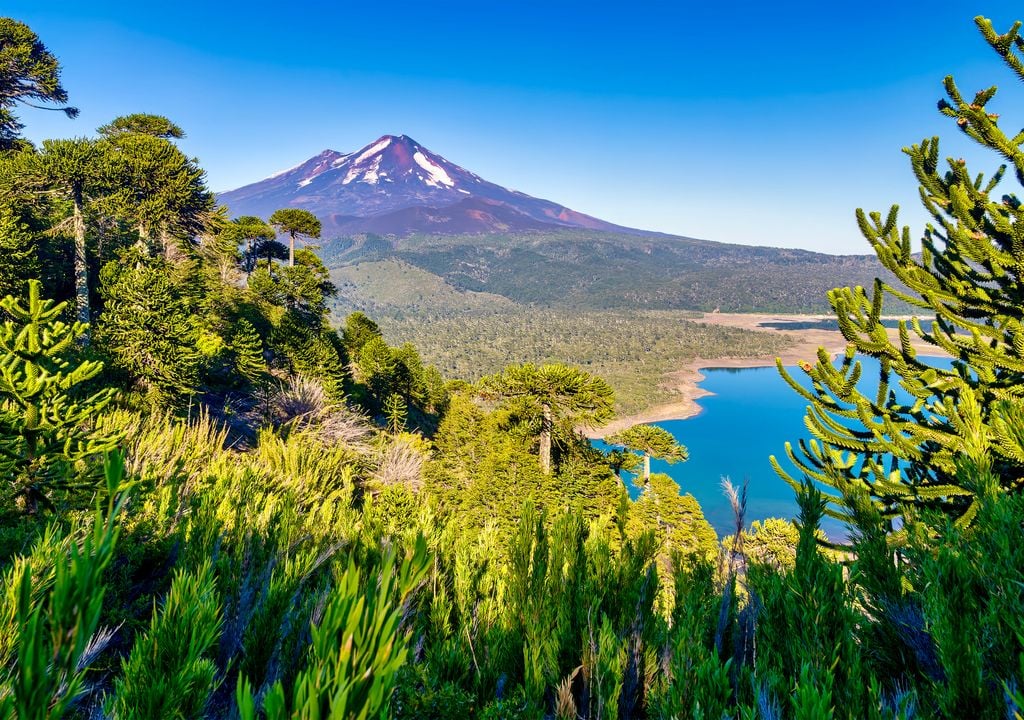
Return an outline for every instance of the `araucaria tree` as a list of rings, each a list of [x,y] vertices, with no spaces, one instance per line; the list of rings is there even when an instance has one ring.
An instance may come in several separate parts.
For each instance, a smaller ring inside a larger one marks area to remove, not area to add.
[[[811,403],[806,422],[816,440],[786,450],[799,471],[839,491],[829,498],[841,506],[844,494],[859,487],[868,492],[888,519],[904,514],[906,507],[937,509],[969,524],[978,508],[979,476],[1013,493],[1024,487],[1024,437],[1015,431],[1024,415],[1024,213],[1019,195],[1005,185],[1011,178],[1024,185],[1024,131],[1007,135],[988,106],[997,91],[994,86],[966,99],[950,76],[944,80],[947,97],[938,106],[970,138],[1009,162],[1010,175],[1003,164],[989,177],[970,174],[963,159],[940,160],[937,137],[905,149],[920,185],[921,200],[935,221],[925,228],[920,255],[913,253],[909,228],[898,227],[896,206],[886,215],[857,211],[859,227],[884,265],[906,288],[877,282],[870,293],[861,287],[836,289],[828,295],[849,348],[838,369],[821,349],[816,365],[802,364],[812,386],[806,390],[779,366],[784,378]],[[984,37],[1020,80],[1024,78],[1024,45],[1018,21],[1005,35],[996,33],[990,20],[980,17],[975,20]],[[899,324],[898,341],[890,340],[881,319],[886,296],[900,298],[917,308],[917,317]],[[864,388],[858,353],[879,359],[881,369],[877,384]],[[952,366],[921,355],[914,347],[914,337],[952,358]],[[798,481],[773,458],[775,470],[792,483]],[[911,396],[903,401],[893,391],[897,383]],[[829,508],[834,515],[843,516],[842,508]]]
[[[483,379],[480,384],[484,395],[521,402],[521,412],[539,421],[539,456],[541,468],[545,474],[550,474],[552,465],[552,440],[555,429],[560,426],[571,433],[579,425],[601,425],[613,417],[613,392],[604,380],[578,369],[557,363],[538,366],[530,363],[506,367],[501,373]]]
[[[74,241],[74,271],[77,320],[85,325],[91,321],[86,235],[86,204],[104,185],[102,169],[103,159],[96,142],[85,138],[66,140],[46,140],[40,153],[30,156],[28,163],[47,191],[55,194],[70,204],[70,216],[54,229],[60,230],[69,225]],[[82,337],[88,341],[88,332]]]
[[[90,429],[90,423],[111,399],[114,391],[108,388],[77,399],[73,394],[76,386],[96,376],[103,364],[93,361],[72,362],[68,357],[74,341],[85,329],[81,323],[67,324],[59,319],[66,307],[40,298],[40,282],[30,281],[27,301],[23,304],[10,295],[0,300],[0,310],[10,318],[0,325],[0,477],[5,478],[5,500],[19,499],[27,511],[33,511],[41,504],[53,504],[57,492],[73,491],[83,480],[88,487],[89,481],[80,475],[80,461],[114,449],[116,437]]]
[[[632,452],[639,453],[643,458],[643,479],[645,485],[649,484],[651,472],[650,462],[652,457],[664,460],[670,464],[687,460],[688,452],[686,448],[677,442],[673,435],[662,428],[652,425],[642,424],[632,426],[621,432],[612,435],[606,438],[605,442],[610,445],[621,446]]]
[[[46,108],[60,111],[72,118],[77,117],[78,109],[65,105],[68,99],[67,93],[60,82],[60,68],[57,60],[27,25],[11,18],[0,18],[0,150],[12,149],[21,143],[19,135],[23,126],[12,110],[18,103],[39,109],[38,103],[57,104],[61,107]]]
[[[294,266],[295,256],[295,241],[297,237],[319,239],[321,232],[321,223],[311,212],[295,208],[285,208],[277,210],[270,216],[269,221],[278,231],[289,235],[289,267]]]

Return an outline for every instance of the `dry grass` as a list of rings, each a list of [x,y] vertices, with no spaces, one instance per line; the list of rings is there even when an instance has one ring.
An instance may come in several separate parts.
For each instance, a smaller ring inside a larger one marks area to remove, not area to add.
[[[426,458],[421,449],[417,448],[412,440],[399,436],[383,450],[380,463],[372,478],[382,486],[404,485],[414,492],[419,492],[423,485],[422,470]]]

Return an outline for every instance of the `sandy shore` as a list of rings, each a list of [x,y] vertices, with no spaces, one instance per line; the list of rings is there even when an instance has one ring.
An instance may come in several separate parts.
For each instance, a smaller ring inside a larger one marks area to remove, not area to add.
[[[712,394],[698,385],[704,378],[702,370],[706,368],[739,368],[775,366],[775,356],[757,356],[759,357],[695,358],[678,370],[666,375],[664,383],[678,395],[677,401],[652,407],[640,413],[619,418],[602,428],[586,430],[587,437],[600,438],[636,424],[690,418],[701,411],[696,399]],[[800,361],[816,362],[819,347],[824,347],[834,356],[845,351],[847,343],[838,330],[813,329],[785,330],[763,327],[764,323],[814,321],[830,319],[828,315],[785,315],[714,313],[693,321],[769,333],[780,333],[793,337],[796,342],[779,356],[785,365],[794,365]],[[931,348],[923,343],[915,343],[919,350]],[[897,337],[895,329],[890,331],[890,337]]]

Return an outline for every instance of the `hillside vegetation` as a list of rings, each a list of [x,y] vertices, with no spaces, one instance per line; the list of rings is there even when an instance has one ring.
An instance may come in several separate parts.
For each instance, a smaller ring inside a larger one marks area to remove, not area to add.
[[[1019,172],[987,182],[955,159],[940,170],[936,140],[907,149],[935,226],[917,257],[891,214],[860,214],[862,229],[888,270],[908,287],[922,321],[900,322],[901,341],[890,343],[881,322],[894,288],[836,289],[827,296],[851,351],[838,369],[822,351],[817,364],[801,363],[814,441],[792,449],[777,469],[795,485],[800,516],[745,526],[745,491],[725,484],[736,515],[735,534],[720,542],[694,499],[663,474],[649,473],[651,457],[683,462],[687,449],[667,433],[638,426],[622,430],[604,455],[577,431],[614,417],[614,390],[592,370],[604,352],[613,366],[680,339],[661,323],[673,313],[644,311],[639,342],[633,315],[581,314],[578,329],[545,306],[531,317],[510,315],[536,362],[515,362],[475,381],[446,377],[410,343],[395,345],[363,311],[346,314],[340,331],[328,321],[336,288],[320,256],[292,241],[319,235],[320,220],[301,210],[230,219],[215,203],[201,168],[175,145],[183,130],[165,117],[139,114],[116,118],[90,136],[32,144],[20,137],[19,103],[64,105],[59,65],[28,25],[0,17],[0,624],[0,720],[207,718],[334,720],[564,720],[1021,718],[1024,714],[1024,312],[1023,206],[998,183],[1024,187],[1024,137],[1007,138],[987,108],[995,89],[965,101],[950,78],[941,111]],[[1020,23],[1003,36],[978,17],[985,39],[1024,80]],[[858,349],[881,359],[878,394],[860,395]],[[851,544],[830,548],[817,531],[826,512],[850,523]],[[952,369],[930,367],[909,342],[912,334],[955,355]],[[466,314],[459,319],[488,346],[497,316]],[[545,346],[561,344],[591,366],[544,361]],[[633,500],[619,475],[644,468]],[[907,406],[885,390],[898,383],[916,399]]]
[[[453,289],[496,295],[523,306],[549,306],[579,310],[614,309],[694,310],[704,311],[790,313],[820,313],[829,311],[825,293],[838,286],[871,286],[877,276],[896,283],[874,256],[834,256],[806,251],[734,245],[667,236],[648,237],[611,233],[564,230],[501,235],[379,237],[370,235],[326,241],[323,248],[325,263],[332,268],[346,268],[349,276],[363,266],[385,260],[400,260],[399,264],[375,267],[377,278],[383,271],[400,287],[406,266],[413,266],[442,279]],[[379,310],[402,312],[419,301],[394,298]],[[895,300],[888,312],[901,313],[907,306]]]
[[[692,315],[682,311],[603,311],[553,312],[536,309],[519,309],[508,312],[406,316],[402,318],[380,317],[380,325],[386,337],[396,343],[412,342],[426,361],[436,366],[446,376],[475,380],[493,373],[510,364],[562,362],[581,367],[605,379],[615,391],[618,410],[629,415],[655,405],[673,401],[673,389],[665,384],[665,376],[696,358],[773,356],[783,351],[791,342],[787,335],[716,326],[688,321]]]

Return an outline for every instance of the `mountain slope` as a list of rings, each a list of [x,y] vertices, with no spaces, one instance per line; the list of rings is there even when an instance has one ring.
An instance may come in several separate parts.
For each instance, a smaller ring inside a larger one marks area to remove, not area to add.
[[[800,250],[744,246],[677,237],[641,237],[626,234],[567,229],[469,236],[417,234],[399,238],[360,234],[324,243],[321,254],[330,268],[355,267],[390,260],[433,274],[456,291],[499,296],[520,305],[571,308],[578,310],[611,309],[689,310],[735,312],[829,312],[826,291],[838,286],[870,286],[876,276],[895,283],[873,255],[836,256]],[[378,266],[377,283],[390,282],[394,288],[385,302],[361,296],[357,287],[345,298],[342,305],[403,313],[412,309],[400,290],[409,280],[393,266]],[[907,305],[886,300],[886,313],[906,312]]]
[[[871,285],[877,275],[892,282],[873,255],[836,256],[800,250],[727,244],[623,228],[490,182],[432,152],[405,136],[386,135],[352,154],[327,150],[288,171],[219,196],[235,215],[269,215],[280,207],[300,207],[315,213],[323,223],[322,256],[346,289],[338,307],[402,313],[442,310],[428,295],[438,292],[462,310],[509,303],[578,309],[637,309],[757,312],[828,312],[826,291],[839,286]],[[888,312],[905,311],[904,305],[887,307]],[[370,264],[365,274],[358,266]]]
[[[406,235],[417,232],[459,234],[566,228],[579,228],[645,234],[641,231],[621,227],[577,212],[556,203],[534,197],[496,185],[426,149],[408,136],[385,135],[354,153],[341,153],[329,149],[297,166],[256,183],[221,194],[218,198],[236,215],[256,215],[266,217],[278,208],[295,207],[310,210],[322,220],[325,238],[361,232],[372,232],[384,235]]]

